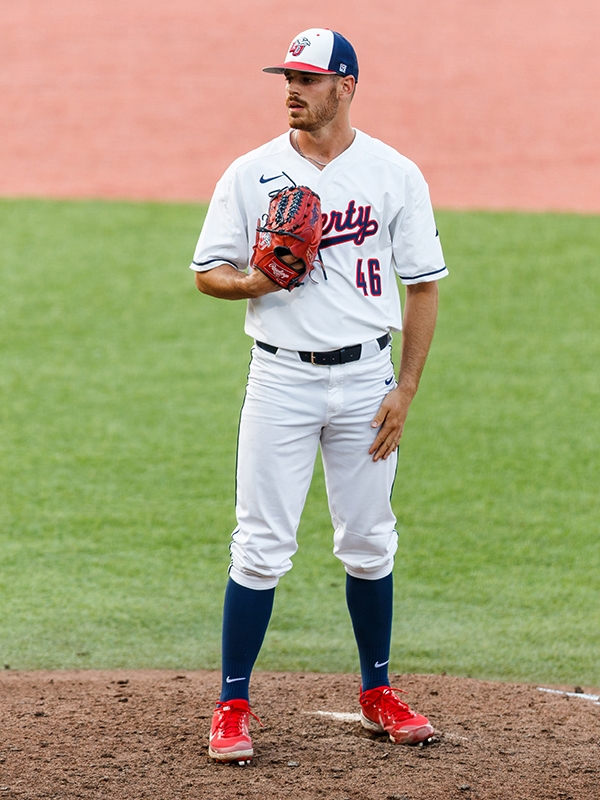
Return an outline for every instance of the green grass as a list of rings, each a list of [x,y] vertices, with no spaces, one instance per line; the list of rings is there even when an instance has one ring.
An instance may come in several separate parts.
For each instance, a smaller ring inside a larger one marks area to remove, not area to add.
[[[244,306],[200,296],[187,269],[205,209],[190,205],[0,200],[0,269],[3,289],[0,312],[0,662],[15,668],[113,667],[217,668],[221,606],[233,517],[235,440],[250,346],[242,331]],[[394,498],[401,536],[397,567],[393,670],[600,685],[600,552],[598,536],[600,341],[596,309],[600,286],[600,218],[584,216],[438,212],[438,224],[452,276],[442,282],[439,325],[427,368],[407,424]],[[295,567],[278,588],[275,613],[259,663],[260,668],[357,671],[357,660],[344,602],[344,571],[331,554],[331,534],[321,470],[318,466],[301,527]]]

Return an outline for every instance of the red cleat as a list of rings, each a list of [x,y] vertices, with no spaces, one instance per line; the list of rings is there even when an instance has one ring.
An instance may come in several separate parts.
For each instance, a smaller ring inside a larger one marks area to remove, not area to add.
[[[237,762],[242,765],[252,760],[253,754],[252,740],[249,734],[249,716],[253,717],[260,723],[259,719],[250,709],[248,702],[242,698],[224,702],[219,701],[213,714],[210,737],[209,752],[210,758],[223,763]]]
[[[417,744],[428,739],[434,734],[434,730],[427,718],[414,712],[395,695],[395,690],[387,686],[381,686],[362,693],[360,697],[361,711],[361,724],[369,730],[380,733],[387,732],[392,742],[399,744]]]

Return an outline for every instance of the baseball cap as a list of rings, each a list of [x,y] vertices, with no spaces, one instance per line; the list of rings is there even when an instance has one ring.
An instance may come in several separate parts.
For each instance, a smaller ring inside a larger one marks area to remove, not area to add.
[[[358,82],[358,63],[355,51],[349,41],[339,33],[325,28],[312,28],[302,32],[293,39],[283,63],[262,69],[267,73],[281,74],[286,70],[294,70],[324,74],[352,75]]]

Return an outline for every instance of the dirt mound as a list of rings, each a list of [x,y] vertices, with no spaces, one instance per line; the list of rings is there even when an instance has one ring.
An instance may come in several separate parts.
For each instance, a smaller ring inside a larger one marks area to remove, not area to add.
[[[394,676],[394,685],[405,688],[409,704],[428,716],[439,732],[431,744],[414,747],[398,746],[363,729],[357,719],[358,680],[355,676],[257,672],[253,678],[253,707],[265,726],[252,725],[256,759],[247,767],[216,765],[208,759],[206,749],[212,707],[217,696],[219,676],[216,672],[125,671],[17,672],[0,673],[0,798],[109,798],[116,800],[147,798],[190,800],[321,798],[332,800],[452,800],[456,798],[482,798],[486,800],[589,800],[597,796],[600,783],[600,709],[591,697],[543,692],[535,685],[484,682],[443,676]]]

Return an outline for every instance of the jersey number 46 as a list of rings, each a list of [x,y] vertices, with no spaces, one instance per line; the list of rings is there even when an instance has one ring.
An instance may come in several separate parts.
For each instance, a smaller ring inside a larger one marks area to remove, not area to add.
[[[356,284],[358,288],[362,290],[365,296],[381,296],[381,287],[380,264],[379,260],[374,258],[367,261],[367,274],[363,270],[363,259],[358,259],[356,266]]]

